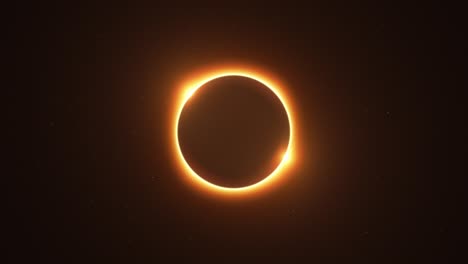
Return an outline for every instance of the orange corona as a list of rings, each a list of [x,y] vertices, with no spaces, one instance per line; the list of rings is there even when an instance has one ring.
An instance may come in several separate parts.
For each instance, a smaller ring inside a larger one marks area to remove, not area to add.
[[[189,183],[203,190],[216,194],[233,196],[245,195],[259,192],[268,189],[277,184],[285,173],[286,169],[290,167],[294,157],[296,135],[294,119],[290,101],[281,84],[269,75],[261,71],[250,67],[228,66],[206,70],[188,77],[182,84],[177,91],[176,100],[171,118],[171,133],[174,157],[177,167]],[[219,186],[207,181],[195,172],[186,161],[183,155],[179,144],[178,135],[178,128],[180,115],[186,103],[197,91],[201,87],[212,80],[227,76],[236,76],[250,78],[262,83],[278,96],[286,111],[289,123],[289,140],[287,148],[281,155],[281,160],[276,169],[262,180],[254,184],[248,186],[233,188]]]

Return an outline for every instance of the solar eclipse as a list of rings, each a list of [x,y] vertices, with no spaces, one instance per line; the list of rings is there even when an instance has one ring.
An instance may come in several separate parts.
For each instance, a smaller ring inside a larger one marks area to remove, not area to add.
[[[405,262],[408,258],[426,260],[456,258],[464,225],[460,201],[464,191],[462,180],[466,172],[461,159],[467,151],[461,147],[465,104],[461,96],[464,46],[456,6],[441,4],[353,3],[334,4],[315,0],[311,9],[292,6],[255,5],[243,6],[227,2],[211,7],[164,8],[155,1],[139,1],[137,5],[90,5],[80,9],[66,1],[48,6],[44,1],[36,4],[23,4],[10,11],[8,28],[16,37],[8,39],[9,70],[13,86],[4,93],[7,108],[4,128],[7,168],[3,170],[7,207],[6,258],[22,263],[67,259],[107,259],[111,262],[163,262],[167,259],[199,259],[208,262],[239,262],[258,259],[265,263],[319,262],[344,259],[351,263]]]
[[[280,179],[284,177],[293,157],[295,134],[293,119],[289,101],[279,83],[267,75],[251,69],[236,67],[226,67],[194,75],[181,89],[174,113],[172,130],[175,158],[181,173],[192,185],[206,191],[224,195],[245,195],[276,186]]]

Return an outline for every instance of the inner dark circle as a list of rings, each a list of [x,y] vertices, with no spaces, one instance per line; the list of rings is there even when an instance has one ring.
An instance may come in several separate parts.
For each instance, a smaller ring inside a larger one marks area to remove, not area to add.
[[[245,187],[256,183],[268,176],[275,170],[281,161],[287,149],[289,140],[289,122],[286,110],[278,96],[269,88],[260,82],[250,78],[238,76],[226,76],[209,81],[201,87],[188,99],[180,114],[177,134],[183,157],[195,173],[207,181],[215,185],[232,188]]]

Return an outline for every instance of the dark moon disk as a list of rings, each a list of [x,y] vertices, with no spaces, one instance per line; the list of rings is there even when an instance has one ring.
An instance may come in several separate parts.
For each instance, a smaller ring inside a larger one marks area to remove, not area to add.
[[[220,186],[232,188],[243,187],[255,184],[271,174],[280,163],[288,145],[289,137],[289,120],[284,106],[276,94],[263,84],[251,78],[236,76],[228,76],[215,79],[203,85],[186,103],[180,115],[178,130],[178,139],[183,156],[191,168],[200,176],[211,183]]]

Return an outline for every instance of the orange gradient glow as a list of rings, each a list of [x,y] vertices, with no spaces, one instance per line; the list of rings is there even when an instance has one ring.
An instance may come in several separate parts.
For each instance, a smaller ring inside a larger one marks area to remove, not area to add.
[[[255,69],[243,66],[244,67],[221,67],[201,72],[188,77],[177,92],[177,96],[172,117],[171,132],[172,142],[177,167],[184,176],[187,181],[202,190],[221,195],[246,195],[269,189],[277,184],[285,173],[287,168],[290,168],[295,158],[296,140],[296,128],[290,101],[283,88],[280,83],[270,76]],[[247,186],[234,188],[219,186],[212,183],[204,179],[193,170],[185,159],[179,144],[178,133],[178,126],[181,113],[187,101],[204,85],[212,80],[228,76],[235,76],[244,77],[256,80],[270,89],[278,97],[286,111],[289,123],[289,140],[287,148],[284,152],[280,153],[280,162],[276,168],[266,177],[262,180],[254,184]]]

